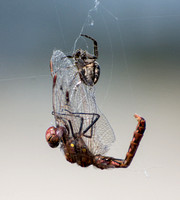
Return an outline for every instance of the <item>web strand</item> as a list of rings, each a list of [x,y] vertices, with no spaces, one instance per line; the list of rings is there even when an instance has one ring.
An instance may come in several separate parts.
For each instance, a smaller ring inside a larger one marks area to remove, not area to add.
[[[100,1],[96,0],[94,2],[94,6],[89,10],[86,18],[84,24],[83,24],[80,32],[74,43],[73,52],[74,52],[76,48],[77,42],[80,38],[82,33],[83,33],[85,28],[88,26],[94,26],[94,21],[92,15],[92,13],[97,11],[100,3]]]

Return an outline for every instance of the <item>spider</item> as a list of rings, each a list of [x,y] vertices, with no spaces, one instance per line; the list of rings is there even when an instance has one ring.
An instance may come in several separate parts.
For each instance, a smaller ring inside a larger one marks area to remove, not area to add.
[[[97,61],[96,63],[97,58],[98,60],[98,48],[97,41],[91,37],[87,35],[81,34],[81,36],[83,36],[92,40],[94,44],[94,55],[92,55],[86,51],[78,48],[72,56],[67,56],[65,57],[72,58],[73,58],[75,62],[74,63],[78,70],[79,75],[82,82],[87,85],[90,86],[92,86],[96,84],[99,78],[100,74],[100,67]]]

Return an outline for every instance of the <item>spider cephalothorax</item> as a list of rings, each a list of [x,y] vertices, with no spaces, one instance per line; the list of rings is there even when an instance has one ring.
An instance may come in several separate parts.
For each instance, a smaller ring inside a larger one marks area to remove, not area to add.
[[[100,75],[100,67],[97,61],[96,63],[97,58],[98,60],[98,48],[96,40],[89,36],[81,34],[81,36],[83,36],[90,39],[94,42],[94,55],[91,54],[86,51],[78,48],[72,56],[66,56],[69,58],[73,58],[75,62],[74,63],[78,70],[79,75],[82,82],[87,85],[90,86],[92,86],[97,83],[98,80]]]

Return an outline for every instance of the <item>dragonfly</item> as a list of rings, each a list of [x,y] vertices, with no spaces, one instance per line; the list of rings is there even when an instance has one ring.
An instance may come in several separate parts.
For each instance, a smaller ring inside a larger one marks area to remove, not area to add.
[[[95,87],[89,86],[83,83],[76,68],[75,69],[70,59],[60,50],[54,50],[50,62],[50,69],[53,80],[52,96],[53,106],[53,113],[55,120],[55,125],[48,128],[46,132],[46,140],[50,147],[54,148],[60,146],[64,153],[66,160],[72,163],[76,163],[82,167],[87,167],[91,165],[101,169],[116,168],[124,168],[128,167],[133,159],[146,127],[145,119],[136,114],[134,115],[138,122],[138,124],[135,131],[127,153],[124,159],[120,159],[103,155],[110,149],[110,147],[115,140],[115,136],[112,127],[106,118],[99,109],[96,103],[95,92]]]

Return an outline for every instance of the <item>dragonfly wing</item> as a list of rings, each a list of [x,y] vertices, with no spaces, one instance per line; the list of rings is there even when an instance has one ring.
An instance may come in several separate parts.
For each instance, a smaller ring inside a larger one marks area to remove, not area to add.
[[[95,92],[95,87],[90,87],[81,82],[77,69],[61,50],[54,50],[51,58],[53,69],[52,76],[55,77],[56,75],[56,80],[53,87],[53,110],[55,117],[56,125],[60,126],[65,125],[69,128],[69,121],[71,122],[74,133],[78,133],[82,124],[82,132],[87,129],[86,133],[82,137],[89,149],[93,154],[102,154],[108,151],[110,145],[115,139],[113,131],[109,123],[103,114],[99,110],[96,105]],[[101,117],[94,123],[93,123],[97,116],[97,112]],[[92,136],[91,138],[85,136]],[[83,125],[82,122],[82,117],[83,119]],[[87,131],[88,126],[89,128]]]
[[[100,111],[98,108],[98,112],[100,116],[99,120],[94,124],[93,130],[93,134],[92,139],[87,142],[89,143],[88,145],[91,152],[95,155],[100,154],[102,155],[106,153],[109,149],[111,145],[115,140],[115,137],[114,132],[110,124],[106,118]]]

